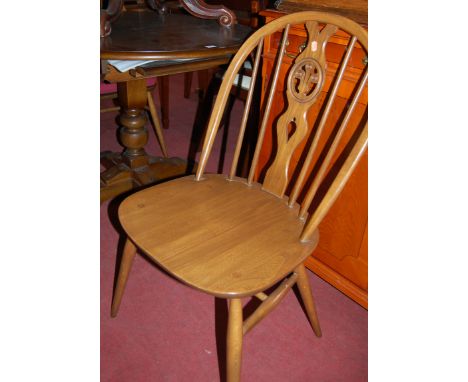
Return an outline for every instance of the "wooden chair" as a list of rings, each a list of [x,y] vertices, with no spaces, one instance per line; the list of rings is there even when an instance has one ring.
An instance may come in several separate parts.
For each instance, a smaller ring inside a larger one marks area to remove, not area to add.
[[[167,148],[165,142],[161,125],[156,109],[153,98],[153,93],[157,84],[156,79],[148,79],[147,96],[147,109],[151,117],[153,127],[157,138],[160,145],[163,156],[167,158],[168,157]],[[101,101],[108,99],[115,100],[118,98],[115,85],[113,84],[108,84],[100,83],[105,86],[109,85],[108,91],[101,86],[101,93],[100,97]],[[114,106],[110,107],[100,108],[101,113],[104,112],[115,111],[120,110],[120,106]]]
[[[355,22],[341,16],[317,12],[302,12],[281,17],[261,28],[249,38],[235,56],[225,74],[210,120],[199,165],[196,174],[160,184],[133,194],[123,201],[119,208],[119,219],[127,236],[110,314],[116,317],[137,248],[177,279],[195,289],[229,301],[227,340],[227,381],[240,381],[243,337],[280,302],[293,285],[297,285],[313,330],[319,338],[321,331],[313,298],[308,282],[304,261],[317,246],[319,239],[318,226],[338,196],[367,147],[367,108],[360,114],[356,103],[367,89],[367,61],[361,64],[363,68],[355,89],[350,88],[349,74],[355,75],[354,61],[349,59],[355,50],[367,51],[367,32]],[[252,51],[255,55],[252,78],[256,79],[265,38],[275,33],[277,46],[264,46],[269,52],[276,51],[277,63],[270,78],[262,80],[269,91],[264,98],[263,114],[254,156],[247,179],[235,177],[238,159],[253,93],[253,86],[249,90],[231,169],[228,175],[206,174],[205,169],[236,73]],[[276,122],[277,148],[266,173],[262,175],[258,165],[271,108],[281,86],[278,82],[279,71],[288,67],[281,64],[287,59],[292,62],[284,87],[287,99],[283,113]],[[291,59],[291,50],[286,51],[289,29],[303,26],[308,36],[306,48]],[[339,39],[347,47],[337,62],[330,62],[326,45],[330,39]],[[242,299],[254,296],[262,301],[256,311],[244,320]],[[338,107],[342,92],[351,92],[352,96],[348,104]],[[304,150],[298,166],[290,162],[295,150]],[[266,291],[276,285],[276,289],[268,295]]]

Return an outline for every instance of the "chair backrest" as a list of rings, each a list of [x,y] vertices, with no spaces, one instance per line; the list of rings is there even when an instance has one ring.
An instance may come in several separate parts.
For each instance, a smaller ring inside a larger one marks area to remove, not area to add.
[[[232,84],[238,71],[242,69],[244,61],[253,53],[255,57],[251,83],[240,128],[229,179],[234,180],[240,153],[244,138],[254,91],[262,57],[276,52],[275,65],[268,80],[263,77],[262,115],[254,154],[246,182],[250,184],[258,180],[262,185],[263,190],[283,199],[286,194],[289,207],[300,203],[299,218],[308,219],[300,238],[307,242],[338,196],[367,147],[367,104],[362,108],[362,98],[367,98],[367,31],[353,21],[337,15],[318,12],[301,12],[282,17],[269,23],[254,33],[243,45],[232,60],[226,72],[211,115],[195,180],[201,180],[226,104]],[[273,140],[276,146],[265,173],[259,174],[259,158],[263,148],[267,125],[272,122],[270,116],[273,103],[279,102],[276,88],[281,88],[278,80],[281,71],[284,76],[286,93],[283,112],[273,123]],[[307,37],[305,46],[288,66],[285,61],[291,55],[285,49],[289,45],[288,36],[291,28],[301,28]],[[342,46],[341,52],[326,47],[331,39]],[[297,165],[291,163],[291,157],[300,150],[301,154]]]

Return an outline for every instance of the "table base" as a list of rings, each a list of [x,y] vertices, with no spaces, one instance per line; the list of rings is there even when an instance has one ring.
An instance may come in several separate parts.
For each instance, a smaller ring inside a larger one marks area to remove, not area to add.
[[[100,176],[100,201],[101,203],[127,191],[136,188],[181,176],[187,175],[196,170],[196,165],[177,157],[167,158],[148,156],[148,160],[147,165],[135,168],[130,168],[125,162],[123,154],[107,151],[101,153],[101,163],[105,169]]]

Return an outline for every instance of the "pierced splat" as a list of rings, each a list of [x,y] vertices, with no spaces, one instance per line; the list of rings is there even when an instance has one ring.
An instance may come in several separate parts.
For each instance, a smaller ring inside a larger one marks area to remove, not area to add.
[[[279,118],[277,124],[278,149],[274,160],[266,174],[263,185],[263,189],[279,197],[283,197],[289,181],[288,171],[291,158],[295,150],[307,135],[309,128],[307,121],[307,112],[320,93],[324,84],[326,69],[325,47],[329,39],[338,30],[336,26],[328,24],[320,31],[318,22],[307,22],[306,27],[308,34],[308,42],[306,48],[297,57],[289,72],[287,83],[287,109]],[[292,133],[288,127],[294,122],[295,129]]]
[[[290,88],[292,96],[299,102],[302,103],[307,102],[315,97],[322,87],[323,81],[323,74],[322,69],[315,59],[309,58],[311,59],[303,59],[292,73]]]

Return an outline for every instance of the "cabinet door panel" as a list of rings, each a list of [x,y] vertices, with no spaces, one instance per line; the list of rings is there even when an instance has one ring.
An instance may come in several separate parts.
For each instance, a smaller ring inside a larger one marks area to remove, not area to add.
[[[367,252],[363,253],[363,239],[367,240],[367,154],[365,154],[345,188],[319,227],[320,233],[319,247],[314,256],[354,283],[363,290],[367,290]]]

